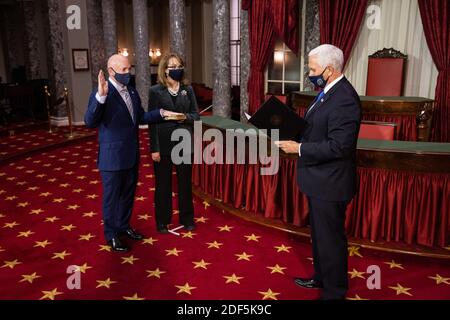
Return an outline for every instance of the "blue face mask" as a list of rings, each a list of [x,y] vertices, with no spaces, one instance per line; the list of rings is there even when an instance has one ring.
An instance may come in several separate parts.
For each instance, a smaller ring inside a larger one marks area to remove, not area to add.
[[[168,74],[170,78],[174,79],[172,80],[178,81],[178,82],[182,80],[184,75],[184,68],[180,68],[178,69],[170,69]]]
[[[326,67],[323,72],[320,75],[316,76],[309,76],[309,80],[316,86],[322,88],[322,89],[325,88],[326,84],[328,80],[329,79],[325,80],[323,77],[324,71],[325,73]]]
[[[118,73],[113,69],[112,69],[115,73],[114,78],[120,83],[126,86],[129,84],[131,78],[131,74],[129,72],[127,73]]]

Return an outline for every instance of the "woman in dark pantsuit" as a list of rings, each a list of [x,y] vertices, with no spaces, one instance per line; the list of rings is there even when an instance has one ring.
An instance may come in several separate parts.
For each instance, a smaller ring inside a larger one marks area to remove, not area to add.
[[[192,195],[192,160],[193,122],[200,119],[196,99],[192,87],[188,85],[184,75],[184,62],[178,54],[168,54],[161,59],[158,69],[158,84],[151,87],[149,97],[149,111],[164,106],[165,110],[175,111],[183,114],[181,118],[150,126],[150,147],[155,173],[155,203],[157,232],[168,233],[167,225],[171,223],[172,213],[172,170],[175,165],[178,182],[179,208],[179,221],[187,231],[195,229]],[[179,141],[171,141],[171,134],[178,129],[184,129],[190,133],[191,147],[188,157],[189,161],[179,164],[171,156],[172,150]]]

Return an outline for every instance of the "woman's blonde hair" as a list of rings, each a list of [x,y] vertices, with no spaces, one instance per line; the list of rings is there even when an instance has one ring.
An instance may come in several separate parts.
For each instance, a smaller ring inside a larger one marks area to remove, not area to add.
[[[162,85],[166,87],[167,87],[167,77],[166,72],[165,72],[168,66],[168,63],[171,58],[175,58],[178,60],[179,64],[185,67],[185,65],[183,59],[178,54],[174,53],[169,53],[161,58],[158,68],[158,82]],[[182,84],[188,84],[188,80],[185,78],[185,74],[184,73],[182,80],[179,82]]]

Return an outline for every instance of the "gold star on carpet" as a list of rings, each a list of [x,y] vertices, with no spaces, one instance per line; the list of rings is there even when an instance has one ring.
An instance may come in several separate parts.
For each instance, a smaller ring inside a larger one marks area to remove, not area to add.
[[[78,205],[70,205],[66,208],[69,210],[75,210],[81,207]]]
[[[175,256],[179,256],[179,252],[180,253],[184,250],[179,250],[176,248],[174,248],[170,250],[164,250],[167,252],[166,256],[174,255]]]
[[[231,227],[227,225],[224,226],[218,227],[217,227],[219,230],[219,232],[225,231],[230,232],[233,227]]]
[[[147,220],[152,217],[150,216],[152,215],[145,214],[143,215],[138,215],[138,220]]]
[[[72,171],[69,171],[65,172],[65,175],[72,175],[75,173]]]
[[[360,272],[353,268],[353,270],[347,273],[351,275],[351,279],[356,278],[360,278],[365,279],[365,277],[363,275],[366,273],[364,272]]]
[[[61,219],[55,216],[51,217],[47,217],[45,220],[45,222],[52,222],[52,223],[56,221],[56,220],[60,220]]]
[[[47,181],[53,183],[58,179],[55,178],[50,178],[52,179],[48,179]]]
[[[4,265],[1,268],[9,267],[10,269],[14,269],[15,266],[19,264],[22,264],[22,262],[21,262],[16,259],[12,261],[3,261]]]
[[[0,213],[0,218],[2,218],[6,217],[6,215]]]
[[[86,176],[77,176],[78,181],[79,180],[83,180],[87,178]]]
[[[205,205],[205,210],[207,210],[207,208],[211,205],[206,201],[207,200],[203,201],[204,207]]]
[[[190,295],[191,295],[191,290],[196,289],[196,287],[191,287],[186,281],[185,285],[181,286],[179,285],[175,285],[175,287],[179,289],[177,292],[177,294],[182,293],[186,293]]]
[[[138,258],[136,258],[132,255],[128,257],[123,257],[121,258],[122,260],[121,264],[123,264],[127,263],[133,265],[135,260],[136,261],[140,259]]]
[[[408,288],[404,287],[397,283],[397,286],[390,286],[388,287],[396,291],[396,295],[404,294],[407,295],[412,296],[412,294],[408,292],[412,288]]]
[[[90,240],[90,239],[95,237],[95,235],[91,235],[91,233],[87,233],[89,234],[81,235],[79,236],[79,240],[91,241]]]
[[[195,218],[195,220],[198,224],[198,222],[206,223],[207,220],[209,220],[209,218],[206,218],[202,216],[203,217]]]
[[[40,188],[36,186],[32,186],[34,187],[28,187],[27,190],[34,191],[35,191]]]
[[[3,227],[4,228],[11,228],[11,229],[19,225],[21,225],[15,221],[14,221],[10,223],[5,223]]]
[[[36,175],[36,177],[41,178],[43,178],[48,175],[44,174],[38,174],[40,175]]]
[[[16,236],[19,237],[23,237],[27,238],[32,234],[33,234],[35,233],[30,230],[27,231],[19,232],[20,233]]]
[[[71,253],[67,253],[65,249],[63,252],[59,252],[53,253],[54,257],[53,255],[52,259],[56,259],[58,258],[62,260],[64,260],[66,256],[71,255]]]
[[[66,230],[64,231],[73,231],[71,230],[77,227],[71,224],[69,225],[63,225],[60,230],[62,231]]]
[[[273,247],[277,249],[277,252],[289,252],[287,253],[291,252],[289,250],[292,248],[288,246],[286,246],[283,244],[280,246],[275,246]]]
[[[404,269],[404,268],[401,264],[397,263],[393,260],[390,262],[383,262],[388,265],[389,265],[390,269],[392,269],[397,268],[405,270]]]
[[[157,239],[153,239],[152,237],[144,239],[143,239],[142,243],[144,244],[148,244],[153,245],[154,242],[158,241]]]
[[[93,180],[88,183],[90,184],[94,184],[95,185],[99,183],[99,181],[97,180]]]
[[[59,292],[58,293],[57,288],[54,289],[50,291],[43,291],[41,292],[45,295],[41,297],[40,300],[47,299],[54,300],[55,296],[58,295],[62,294],[64,292]]]
[[[34,280],[41,277],[39,274],[38,276],[36,272],[33,273],[28,275],[22,275],[21,274],[22,278],[19,282],[24,282],[26,281],[30,283],[33,283]]]
[[[123,296],[123,299],[128,300],[144,300],[144,298],[139,297],[136,292],[133,296]]]
[[[277,297],[275,297],[281,293],[274,292],[269,288],[268,290],[264,292],[258,291],[259,294],[263,295],[262,301],[263,300],[269,299],[276,300],[277,300]]]
[[[10,197],[6,197],[5,200],[7,201],[11,201],[17,199],[17,196],[8,196]]]
[[[84,190],[80,188],[76,189],[73,189],[73,192],[76,193],[80,193]]]
[[[236,254],[234,255],[238,257],[237,261],[244,260],[250,261],[250,258],[254,255],[249,255],[245,252],[244,252],[240,254]]]
[[[40,247],[44,248],[48,245],[52,243],[52,242],[47,241],[49,240],[45,240],[43,241],[35,241],[35,243],[34,247]]]
[[[92,195],[87,195],[86,198],[91,199],[95,199],[99,197],[99,196],[95,194],[90,194]]]
[[[111,247],[108,245],[99,245],[100,249],[97,251],[106,251],[110,252],[111,251]]]
[[[182,233],[182,238],[188,238],[193,239],[193,236],[197,234],[195,233],[194,233],[190,231],[188,232],[186,232]]]
[[[17,206],[18,207],[26,207],[30,205],[30,203],[28,202],[20,202],[22,203],[18,203]]]
[[[33,209],[35,210],[31,210],[29,214],[34,214],[38,215],[43,212],[45,211],[42,209]]]
[[[370,300],[368,299],[361,298],[357,293],[353,298],[349,297],[345,299],[350,300]]]
[[[83,213],[83,217],[89,217],[91,218],[95,215],[97,215],[97,213],[92,211],[91,212]]]
[[[284,271],[282,270],[286,269],[286,267],[282,267],[277,264],[275,266],[271,267],[269,266],[265,268],[267,268],[271,270],[271,274],[276,273],[284,274]]]
[[[349,246],[351,247],[348,247],[349,256],[354,256],[363,257],[359,251],[360,247],[353,246]]]
[[[235,283],[240,284],[239,280],[244,278],[242,277],[236,276],[234,273],[230,276],[224,276],[222,277],[226,279],[226,284],[231,283]]]
[[[78,271],[82,273],[86,273],[87,270],[93,268],[90,266],[86,263],[85,262],[82,266],[78,266],[77,264],[76,268],[77,266],[77,270],[75,271]]]
[[[139,196],[141,197],[136,197],[135,200],[138,201],[143,201],[147,198],[143,196]]]
[[[6,193],[6,190],[2,189],[1,191],[0,189],[0,194],[2,194]]]
[[[191,262],[194,264],[194,269],[201,268],[205,269],[205,270],[207,269],[207,265],[209,265],[212,263],[205,262],[203,259],[199,261],[195,261]]]
[[[97,280],[95,281],[99,284],[95,287],[97,288],[104,287],[110,289],[110,285],[118,282],[114,281],[113,281],[109,278],[105,279],[107,280]]]
[[[156,270],[146,270],[147,274],[148,272],[147,278],[149,277],[153,277],[160,278],[160,275],[166,273],[166,271],[162,271],[158,268],[154,269]]]
[[[244,237],[248,238],[247,239],[247,241],[252,241],[259,242],[259,240],[258,239],[262,237],[260,236],[258,236],[252,233],[251,235],[245,235]]]
[[[212,242],[205,243],[208,244],[208,248],[215,248],[220,249],[220,246],[224,244],[222,243],[220,243],[216,241]]]
[[[15,184],[21,186],[26,184],[28,182],[22,181],[20,182],[18,182]]]
[[[40,196],[47,197],[53,194],[49,192],[43,192],[45,193],[40,193]]]
[[[436,281],[436,284],[440,284],[443,283],[449,285],[450,285],[450,281],[449,283],[450,278],[443,277],[438,274],[435,274],[437,275],[433,277],[431,276],[427,277]]]
[[[17,177],[8,177],[7,180],[9,181],[13,181],[17,179]]]
[[[53,199],[53,202],[58,203],[60,203],[66,200],[67,199],[61,198],[57,198]]]

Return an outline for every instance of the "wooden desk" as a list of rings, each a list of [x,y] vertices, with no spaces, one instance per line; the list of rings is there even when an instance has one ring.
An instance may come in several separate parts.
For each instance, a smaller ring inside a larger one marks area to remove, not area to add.
[[[450,246],[450,143],[437,143],[371,140],[359,139],[357,149],[357,169],[359,182],[357,194],[348,207],[346,225],[348,235],[353,238],[382,243],[386,248],[391,244],[421,245],[431,248],[442,248]],[[296,227],[305,227],[308,223],[308,207],[306,198],[297,187],[296,176],[296,164],[297,156],[281,153],[279,159],[279,171],[274,175],[263,177],[260,173],[261,164],[193,164],[193,184],[203,192],[231,207],[242,209],[250,216],[255,214],[283,222]],[[202,117],[203,131],[212,128],[222,131],[224,135],[226,129],[255,129],[253,126],[215,116]]]
[[[368,96],[360,96],[362,109],[362,116],[363,120],[373,121],[394,122],[398,124],[398,129],[395,139],[409,141],[429,141],[430,136],[432,115],[434,106],[434,100],[420,97],[390,97]],[[288,100],[288,104],[295,109],[302,116],[317,94],[317,92],[309,91],[295,92],[291,93]]]

